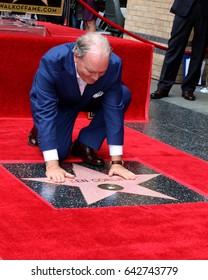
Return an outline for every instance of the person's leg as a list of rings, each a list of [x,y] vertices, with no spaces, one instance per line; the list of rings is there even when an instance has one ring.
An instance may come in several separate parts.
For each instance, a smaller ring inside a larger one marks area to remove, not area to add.
[[[56,136],[57,134],[58,151],[59,159],[61,160],[65,159],[68,155],[72,144],[72,134],[75,121],[78,113],[72,110],[68,109],[61,109],[63,110],[59,110],[59,112],[57,116],[57,128],[56,126],[57,131]]]
[[[176,15],[174,19],[170,38],[168,42],[168,49],[166,52],[161,71],[160,78],[157,86],[157,90],[151,94],[151,99],[159,99],[165,97],[167,97],[171,88],[175,82],[176,77],[181,63],[186,46],[191,32],[194,24],[193,17],[191,13],[187,18],[181,17]]]
[[[167,90],[169,91],[173,85],[175,81],[183,56],[186,47],[193,25],[192,18],[188,19],[181,17],[180,17],[176,15],[173,24],[172,32],[171,33],[171,37],[169,40],[168,45],[168,49],[165,56],[158,85],[158,88],[162,88]]]
[[[97,16],[95,15],[90,11],[86,8],[84,6],[83,11],[83,18],[84,26],[85,30],[91,32],[95,32],[96,30],[96,24]],[[95,2],[94,0],[85,0],[86,4],[90,6],[91,8],[97,12],[99,11],[99,7],[98,6]]]
[[[60,109],[58,113],[56,120],[56,137],[58,145],[57,149],[59,157],[60,160],[64,160],[68,155],[72,144],[72,134],[75,121],[78,114],[76,111],[68,109]],[[34,117],[34,125],[31,130],[28,136],[28,144],[32,146],[39,146],[38,131],[38,124]]]
[[[182,91],[185,92],[194,92],[199,80],[201,72],[201,68],[203,60],[205,56],[206,49],[208,44],[208,19],[204,17],[202,12],[200,3],[197,3],[196,8],[196,13],[194,29],[194,36],[192,42],[192,52],[188,72],[182,84]]]
[[[93,18],[93,20],[85,21],[85,30],[91,32],[95,32],[96,30],[96,22]]]

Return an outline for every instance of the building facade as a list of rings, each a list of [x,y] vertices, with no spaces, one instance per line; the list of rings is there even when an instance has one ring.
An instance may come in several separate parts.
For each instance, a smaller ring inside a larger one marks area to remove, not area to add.
[[[174,15],[170,12],[170,8],[174,0],[128,0],[127,5],[126,17],[125,22],[125,29],[145,39],[164,47],[167,47],[168,40],[170,36]],[[152,70],[152,78],[155,79],[159,79],[159,78],[164,57],[166,51],[156,47],[155,46],[154,50]],[[184,66],[186,62],[185,56],[177,76],[176,82],[180,83],[184,74]],[[203,76],[203,80],[205,80],[207,65],[206,65]],[[134,39],[124,34],[124,38]],[[187,50],[190,50],[190,41],[187,46]]]

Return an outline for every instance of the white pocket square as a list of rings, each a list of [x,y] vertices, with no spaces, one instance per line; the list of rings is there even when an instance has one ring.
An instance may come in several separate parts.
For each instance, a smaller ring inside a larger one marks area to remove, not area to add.
[[[93,98],[97,98],[103,95],[105,93],[102,91],[101,91],[97,92],[97,93],[93,95]]]

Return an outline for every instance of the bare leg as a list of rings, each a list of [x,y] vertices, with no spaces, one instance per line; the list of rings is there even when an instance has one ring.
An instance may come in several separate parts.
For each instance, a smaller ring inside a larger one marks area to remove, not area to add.
[[[85,21],[85,30],[91,32],[95,32],[96,30],[96,21],[94,20],[90,20],[92,21]]]

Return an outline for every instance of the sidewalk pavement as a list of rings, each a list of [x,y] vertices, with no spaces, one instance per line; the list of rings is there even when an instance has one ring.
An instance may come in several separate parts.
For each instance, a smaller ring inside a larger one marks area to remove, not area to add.
[[[203,93],[199,91],[200,87],[201,86],[197,87],[196,91],[194,93],[196,97],[196,100],[194,101],[189,101],[184,99],[181,95],[181,85],[179,84],[175,84],[172,88],[169,94],[169,97],[162,98],[161,100],[165,101],[182,107],[188,109],[198,112],[208,115],[208,93]],[[157,80],[152,79],[151,82],[151,92],[155,91],[157,88]]]

